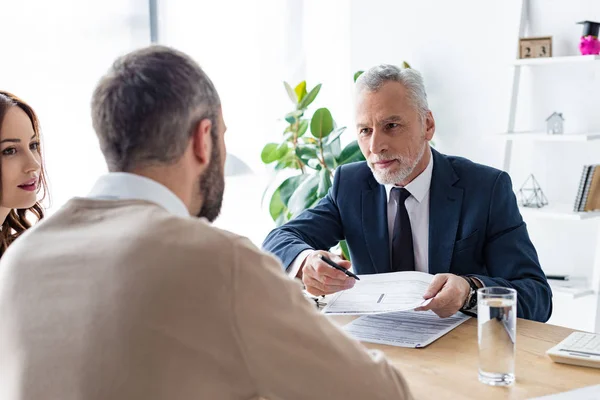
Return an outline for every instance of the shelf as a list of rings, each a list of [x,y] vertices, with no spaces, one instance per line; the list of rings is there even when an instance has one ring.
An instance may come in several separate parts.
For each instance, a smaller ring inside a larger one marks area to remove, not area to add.
[[[568,281],[552,280],[548,280],[554,295],[559,295],[570,298],[575,299],[590,295],[594,295],[595,293],[591,286],[591,283],[587,279],[581,278],[572,278]]]
[[[548,65],[558,64],[579,63],[584,63],[589,62],[600,61],[600,55],[581,55],[577,56],[550,57],[546,58],[533,58],[519,59],[515,60],[513,64],[517,66],[525,66]]]
[[[497,135],[506,140],[532,141],[551,142],[584,142],[596,140],[600,140],[600,132],[582,133],[571,133],[552,135],[545,132],[537,131],[539,132],[525,132],[503,133]]]
[[[544,207],[537,209],[538,208],[519,207],[521,214],[525,217],[535,217],[551,219],[566,220],[585,220],[600,217],[600,211],[584,212],[573,212],[573,204],[551,204]]]

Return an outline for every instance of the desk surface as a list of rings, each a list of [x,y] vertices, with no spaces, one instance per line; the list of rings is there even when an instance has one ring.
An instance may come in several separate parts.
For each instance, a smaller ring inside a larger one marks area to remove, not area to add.
[[[410,349],[378,344],[364,343],[367,348],[379,349],[385,353],[387,357],[405,376],[416,399],[450,399],[454,400],[467,399],[524,399],[558,393],[592,385],[600,384],[600,369],[581,367],[555,363],[544,353],[549,349],[567,337],[573,330],[556,326],[519,319],[517,325],[516,383],[509,387],[493,387],[481,384],[478,380],[477,320],[472,318],[424,349]],[[345,325],[355,317],[331,317],[340,325]]]

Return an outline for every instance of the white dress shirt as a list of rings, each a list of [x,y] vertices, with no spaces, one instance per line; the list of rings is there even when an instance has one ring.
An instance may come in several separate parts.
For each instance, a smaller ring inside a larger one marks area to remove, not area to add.
[[[89,197],[104,200],[142,200],[154,203],[175,215],[182,217],[190,217],[188,210],[182,200],[178,197],[169,189],[163,185],[151,179],[139,175],[120,172],[106,174],[98,179],[88,196]]]
[[[425,170],[409,183],[405,187],[411,194],[405,202],[411,225],[415,263],[415,270],[418,271],[428,273],[429,216],[430,194],[430,190],[433,168],[433,155],[431,155],[430,160]],[[385,185],[387,200],[387,215],[390,255],[393,236],[394,223],[398,206],[395,196],[389,196],[394,185]],[[292,278],[296,276],[302,264],[306,258],[313,250],[305,250],[299,254],[291,264],[287,271],[288,275]]]
[[[433,169],[433,156],[431,156],[428,164],[425,170],[404,187],[411,195],[406,199],[405,204],[409,217],[410,221],[413,240],[413,246],[415,265],[415,270],[422,272],[429,273],[428,263],[429,223],[430,188]],[[385,185],[387,200],[387,213],[390,255],[392,243],[394,224],[398,208],[398,204],[396,196],[390,196],[392,189],[400,186],[390,185]]]

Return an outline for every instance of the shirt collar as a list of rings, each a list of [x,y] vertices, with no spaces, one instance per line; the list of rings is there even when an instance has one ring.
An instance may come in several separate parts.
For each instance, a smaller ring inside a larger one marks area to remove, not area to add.
[[[409,183],[405,187],[416,200],[420,203],[428,192],[430,188],[433,169],[433,154],[431,154],[429,163],[428,164],[424,171],[415,178]],[[387,200],[389,202],[391,190],[397,185],[385,185]]]
[[[189,217],[190,215],[183,201],[165,186],[151,179],[142,176],[129,173],[119,172],[105,174],[100,177],[87,197],[93,198],[111,200],[141,200],[151,202],[156,204],[173,214],[182,217]]]

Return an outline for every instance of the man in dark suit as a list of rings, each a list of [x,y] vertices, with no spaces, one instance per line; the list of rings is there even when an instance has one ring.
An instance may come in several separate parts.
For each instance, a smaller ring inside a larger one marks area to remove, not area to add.
[[[302,278],[307,290],[314,295],[329,294],[352,287],[355,281],[324,263],[317,255],[321,253],[336,257],[326,251],[343,239],[347,241],[352,262],[337,260],[345,268],[353,267],[357,274],[366,274],[416,270],[436,275],[424,296],[432,302],[418,310],[432,310],[442,317],[450,316],[460,310],[468,311],[476,308],[476,287],[500,286],[514,288],[518,293],[518,317],[545,322],[550,318],[552,307],[552,294],[519,211],[508,173],[458,157],[446,156],[430,148],[429,143],[435,133],[435,122],[428,105],[422,77],[414,70],[382,65],[365,72],[357,81],[356,117],[359,146],[367,161],[341,166],[336,172],[333,185],[326,197],[317,205],[268,235],[262,247],[280,258],[290,275]]]

